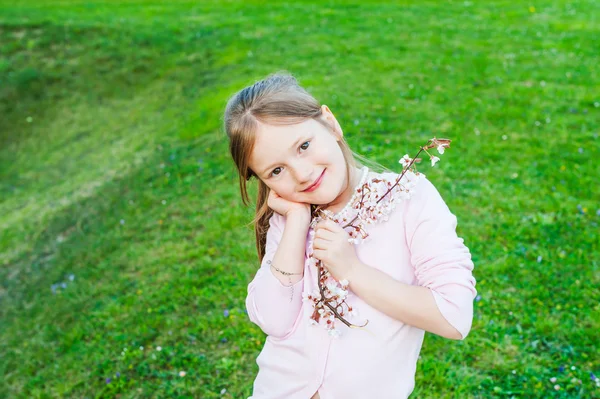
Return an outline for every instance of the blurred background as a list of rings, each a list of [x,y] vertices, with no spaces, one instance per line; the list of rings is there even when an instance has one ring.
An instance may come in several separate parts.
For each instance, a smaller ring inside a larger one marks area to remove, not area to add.
[[[427,333],[418,366],[414,398],[600,398],[599,316],[600,126],[600,3],[596,1],[398,1],[255,2],[251,1],[1,1],[0,9],[0,398],[144,398],[148,397],[245,398],[250,395],[264,334],[246,318],[244,303],[247,285],[258,267],[251,222],[254,208],[243,208],[221,120],[226,101],[233,93],[278,70],[288,70],[320,101],[335,113],[353,150],[395,170],[402,154],[412,154],[432,136],[452,138],[452,147],[435,167],[421,166],[458,218],[458,232],[473,254],[478,293],[472,330],[465,341],[451,341]]]

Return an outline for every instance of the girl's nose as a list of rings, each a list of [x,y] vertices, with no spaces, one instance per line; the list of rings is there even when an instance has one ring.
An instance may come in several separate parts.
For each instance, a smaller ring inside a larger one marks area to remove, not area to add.
[[[313,168],[312,165],[304,164],[299,164],[294,168],[295,174],[297,176],[295,176],[299,184],[303,184],[303,185],[312,181],[311,179],[313,178],[312,173]]]

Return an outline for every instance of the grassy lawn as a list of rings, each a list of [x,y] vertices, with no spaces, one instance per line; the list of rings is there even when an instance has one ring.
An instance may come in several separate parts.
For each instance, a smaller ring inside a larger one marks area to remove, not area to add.
[[[397,171],[397,160],[433,136],[453,138],[453,145],[434,169],[422,166],[459,220],[458,230],[473,254],[478,292],[472,330],[466,341],[451,341],[427,333],[418,367],[414,398],[600,398],[600,362],[598,336],[600,329],[600,190],[597,183],[600,175],[600,3],[595,1],[491,2],[279,2],[265,7],[261,2],[223,1],[0,1],[0,392],[1,398],[145,398],[149,397],[244,398],[250,395],[264,334],[248,320],[243,307],[247,285],[258,266],[250,223],[253,208],[243,208],[220,119],[228,95],[276,70],[287,70],[336,114],[353,149]]]

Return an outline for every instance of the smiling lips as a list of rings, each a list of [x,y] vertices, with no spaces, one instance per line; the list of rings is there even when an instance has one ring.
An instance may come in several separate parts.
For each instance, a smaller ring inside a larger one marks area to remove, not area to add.
[[[308,188],[303,191],[305,192],[311,192],[317,189],[322,181],[325,172],[325,168],[322,173],[316,181]]]

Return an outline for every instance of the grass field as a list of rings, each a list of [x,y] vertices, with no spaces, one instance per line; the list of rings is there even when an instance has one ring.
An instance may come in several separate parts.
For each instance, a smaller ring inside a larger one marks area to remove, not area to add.
[[[435,168],[422,167],[459,219],[458,230],[473,254],[478,293],[472,330],[466,341],[451,341],[427,333],[418,367],[414,398],[600,398],[600,292],[600,190],[597,183],[600,176],[600,3],[593,1],[549,1],[526,3],[503,1],[300,2],[180,1],[0,1],[0,398],[165,398],[246,398],[250,394],[264,335],[243,313],[246,288],[258,266],[251,227],[252,208],[242,208],[220,118],[228,95],[272,72],[287,69],[337,116],[353,149],[395,170],[402,154],[412,153],[431,136],[452,138],[454,144]]]

